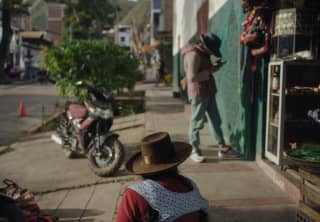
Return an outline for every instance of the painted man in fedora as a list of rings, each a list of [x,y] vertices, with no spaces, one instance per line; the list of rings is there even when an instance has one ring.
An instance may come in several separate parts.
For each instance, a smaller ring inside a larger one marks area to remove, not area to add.
[[[208,202],[201,196],[195,183],[189,179],[179,174],[177,170],[177,166],[187,159],[191,152],[192,148],[189,144],[181,142],[172,142],[168,133],[163,132],[155,133],[143,138],[140,148],[141,151],[131,157],[126,164],[126,168],[134,174],[143,176],[143,181],[129,186],[123,195],[118,211],[116,222],[134,222],[138,221],[145,222],[157,221],[198,222],[207,221],[207,216]]]
[[[204,127],[205,114],[207,117],[210,129],[219,147],[218,157],[222,157],[228,155],[237,155],[239,154],[225,144],[223,133],[221,127],[221,120],[219,114],[215,97],[217,90],[215,80],[212,74],[220,69],[224,63],[221,59],[222,56],[220,51],[221,41],[219,37],[212,33],[207,34],[201,34],[200,39],[197,43],[189,45],[183,49],[182,53],[184,57],[184,68],[187,81],[187,87],[188,97],[191,103],[192,115],[189,128],[189,142],[193,148],[190,158],[196,162],[202,162],[206,159],[202,155],[199,147],[200,141],[199,132]],[[210,57],[212,55],[218,58],[216,63],[212,64]]]

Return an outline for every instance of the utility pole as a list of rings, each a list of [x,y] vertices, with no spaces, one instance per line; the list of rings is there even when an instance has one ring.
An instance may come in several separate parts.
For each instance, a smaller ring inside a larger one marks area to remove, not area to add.
[[[119,37],[118,31],[119,33],[119,27],[118,25],[119,21],[119,17],[118,12],[119,4],[118,0],[115,0],[115,17],[116,15],[115,22],[115,33],[114,31],[115,37],[115,43],[118,44],[119,42],[118,35]]]

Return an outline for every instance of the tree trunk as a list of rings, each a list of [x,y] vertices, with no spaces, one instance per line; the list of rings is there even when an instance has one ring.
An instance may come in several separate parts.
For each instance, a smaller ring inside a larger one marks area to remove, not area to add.
[[[10,0],[3,0],[2,11],[2,37],[0,45],[0,82],[6,81],[7,77],[5,73],[4,66],[6,61],[8,57],[9,50],[11,38],[12,36],[11,21],[10,4]]]

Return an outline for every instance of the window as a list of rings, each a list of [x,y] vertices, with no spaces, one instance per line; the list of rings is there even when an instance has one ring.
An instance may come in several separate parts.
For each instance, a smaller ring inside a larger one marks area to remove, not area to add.
[[[161,0],[153,0],[153,6],[152,4],[153,8],[151,9],[156,10],[160,10],[161,8]]]

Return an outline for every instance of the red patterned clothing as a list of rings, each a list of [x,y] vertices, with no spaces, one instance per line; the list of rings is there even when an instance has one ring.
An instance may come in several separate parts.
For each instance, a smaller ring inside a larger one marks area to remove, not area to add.
[[[135,222],[139,221],[146,222],[150,222],[150,213],[153,209],[149,205],[147,201],[139,194],[135,191],[131,189],[127,189],[123,196],[119,207],[117,216],[116,221],[119,222]],[[193,189],[188,180],[188,186],[186,183],[186,179],[182,177],[163,177],[156,180],[155,181],[165,188],[171,191],[181,193],[188,192]],[[201,213],[198,211],[196,212],[190,213],[180,217],[175,221],[180,222],[200,222]]]

